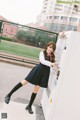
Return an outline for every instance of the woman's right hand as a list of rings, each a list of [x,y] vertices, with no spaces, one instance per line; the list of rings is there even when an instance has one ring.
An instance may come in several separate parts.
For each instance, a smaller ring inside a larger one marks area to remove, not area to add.
[[[55,62],[56,63],[51,63],[51,67],[53,67],[58,68],[58,64]]]

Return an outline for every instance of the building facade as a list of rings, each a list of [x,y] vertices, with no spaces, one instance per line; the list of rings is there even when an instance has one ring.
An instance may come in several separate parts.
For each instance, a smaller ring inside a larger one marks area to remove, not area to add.
[[[47,29],[54,32],[58,32],[68,30],[77,30],[77,26],[80,21],[80,4],[72,4],[74,3],[70,4],[67,4],[57,3],[56,0],[44,0],[43,3],[43,5],[42,10],[40,14],[37,18],[37,24],[41,25],[45,25],[43,26],[47,27]]]
[[[4,22],[3,21],[2,28],[2,34],[0,34],[1,35],[6,37],[13,38],[14,39],[16,35],[18,30],[18,26],[10,23]],[[0,20],[6,21],[11,22],[9,21],[3,17],[1,16],[0,15]]]

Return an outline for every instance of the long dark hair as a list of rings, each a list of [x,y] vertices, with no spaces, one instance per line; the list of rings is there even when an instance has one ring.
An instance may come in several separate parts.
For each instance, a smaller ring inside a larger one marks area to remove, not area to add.
[[[48,45],[45,46],[44,52],[43,50],[44,54],[46,60],[47,52],[46,51],[48,46],[52,45],[53,51],[50,56],[50,60],[51,62],[55,62],[55,57],[54,52],[56,48],[56,44],[54,42],[50,42],[46,44]]]

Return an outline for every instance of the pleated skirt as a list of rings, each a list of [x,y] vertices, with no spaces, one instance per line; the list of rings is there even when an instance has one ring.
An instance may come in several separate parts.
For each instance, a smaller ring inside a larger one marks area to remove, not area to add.
[[[41,87],[47,88],[48,87],[48,83],[50,71],[50,67],[42,64],[41,63],[37,65],[36,65],[25,78],[25,80],[26,80],[30,83],[35,85],[39,85]]]

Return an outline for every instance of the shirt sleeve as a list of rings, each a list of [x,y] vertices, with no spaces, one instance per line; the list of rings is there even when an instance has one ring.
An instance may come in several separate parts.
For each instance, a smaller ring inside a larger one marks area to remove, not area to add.
[[[42,64],[50,67],[51,66],[51,62],[46,60],[45,60],[43,51],[41,51],[39,57],[39,59]]]

